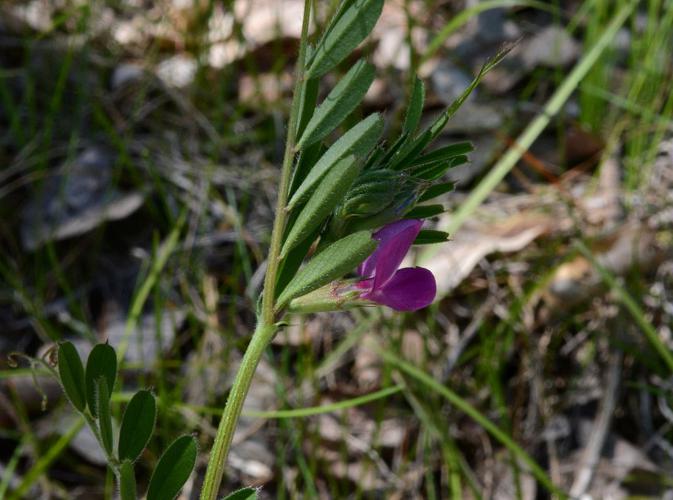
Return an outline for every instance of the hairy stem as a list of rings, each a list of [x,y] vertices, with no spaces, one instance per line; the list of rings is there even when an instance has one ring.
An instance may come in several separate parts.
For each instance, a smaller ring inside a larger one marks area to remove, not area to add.
[[[275,325],[265,325],[259,322],[242,360],[222,415],[214,443],[212,448],[201,494],[201,500],[216,500],[226,463],[226,459],[230,448],[237,423],[254,374],[258,364],[266,347],[276,331]]]
[[[301,89],[303,82],[311,3],[311,0],[305,0],[301,39],[296,69],[295,86],[288,126],[285,150],[278,192],[278,197],[267,263],[267,270],[264,283],[261,311],[258,318],[257,326],[242,360],[224,409],[210,456],[200,500],[216,500],[224,472],[227,457],[238,421],[254,374],[265,349],[277,331],[275,312],[276,285],[280,260],[281,243],[287,219],[287,212],[286,208],[290,181],[295,154],[297,123],[301,100]]]
[[[272,324],[274,320],[274,307],[277,276],[280,260],[281,245],[287,217],[287,212],[286,208],[290,181],[295,154],[296,135],[298,115],[301,104],[301,91],[304,75],[304,70],[310,13],[311,0],[305,0],[302,32],[298,58],[296,66],[295,86],[289,121],[283,162],[278,192],[278,196],[270,247],[268,257],[267,271],[265,276],[262,303],[262,320],[267,324]]]

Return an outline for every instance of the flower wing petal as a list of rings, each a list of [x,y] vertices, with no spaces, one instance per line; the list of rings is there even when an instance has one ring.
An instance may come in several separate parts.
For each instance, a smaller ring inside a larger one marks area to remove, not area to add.
[[[367,294],[368,298],[380,304],[388,306],[399,311],[414,311],[426,307],[432,303],[436,294],[436,283],[433,273],[427,269],[420,267],[413,268],[404,268],[397,271],[393,276],[382,288],[373,290]]]

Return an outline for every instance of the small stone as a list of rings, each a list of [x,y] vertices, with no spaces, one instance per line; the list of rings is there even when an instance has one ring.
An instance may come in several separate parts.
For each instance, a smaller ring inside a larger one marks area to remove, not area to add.
[[[33,250],[50,240],[61,240],[88,232],[105,221],[122,219],[137,210],[143,204],[144,194],[136,192],[120,192],[112,183],[112,170],[114,157],[107,148],[100,146],[90,146],[72,161],[64,164],[58,168],[58,173],[49,178],[44,185],[26,205],[22,212],[21,238],[23,246],[28,250]]]
[[[471,83],[473,78],[464,71],[447,60],[441,60],[432,73],[430,78],[433,89],[437,96],[444,104],[449,105],[457,99]],[[476,95],[474,91],[468,98],[468,101],[473,100]]]
[[[157,76],[168,86],[179,88],[184,88],[188,86],[193,82],[197,67],[197,62],[190,56],[182,54],[178,54],[163,61],[157,66],[156,71]]]
[[[110,81],[110,85],[113,90],[115,90],[127,84],[137,81],[142,77],[143,71],[139,65],[131,63],[122,63],[114,68]]]
[[[573,62],[579,56],[580,50],[579,43],[572,38],[566,31],[559,26],[552,25],[545,28],[531,38],[527,40],[521,54],[522,59],[527,68],[531,69],[541,65],[551,67],[563,67]]]

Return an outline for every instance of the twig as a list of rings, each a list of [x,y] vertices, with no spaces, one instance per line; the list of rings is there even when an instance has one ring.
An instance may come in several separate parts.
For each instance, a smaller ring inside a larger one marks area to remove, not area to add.
[[[601,403],[601,409],[594,422],[589,439],[580,461],[580,468],[576,475],[570,490],[570,495],[575,498],[580,497],[588,490],[603,449],[616,403],[623,355],[618,351],[611,356],[607,379],[606,390]]]
[[[472,320],[465,329],[460,339],[450,352],[447,360],[442,370],[441,377],[442,382],[446,382],[450,374],[453,370],[463,352],[479,331],[479,327],[487,314],[491,311],[496,301],[495,297],[491,295],[488,300],[481,305],[474,315]]]

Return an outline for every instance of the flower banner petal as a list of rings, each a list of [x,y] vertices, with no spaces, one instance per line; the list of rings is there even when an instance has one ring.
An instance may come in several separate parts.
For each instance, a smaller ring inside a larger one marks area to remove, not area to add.
[[[375,233],[372,237],[380,242],[374,253],[359,266],[358,271],[360,275],[366,278],[375,277],[374,288],[380,288],[391,278],[400,265],[423,225],[423,220],[408,219],[389,224]]]

